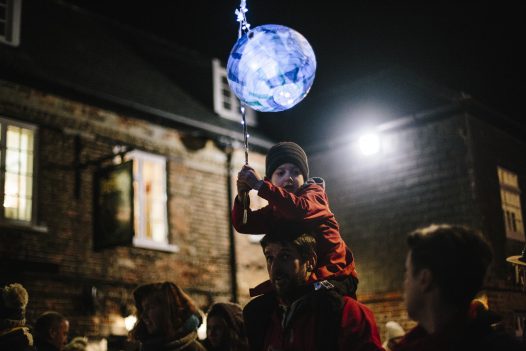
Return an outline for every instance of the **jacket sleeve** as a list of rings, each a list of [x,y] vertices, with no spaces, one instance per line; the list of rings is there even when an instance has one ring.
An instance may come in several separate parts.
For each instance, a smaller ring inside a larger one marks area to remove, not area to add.
[[[247,214],[247,223],[243,225],[243,213],[244,211],[242,203],[238,196],[236,196],[232,210],[232,223],[237,232],[244,234],[267,234],[270,222],[272,219],[271,207],[268,205],[258,210],[252,211],[249,207]]]
[[[385,351],[381,344],[379,334],[373,313],[366,307],[350,297],[345,296],[345,303],[343,308],[340,334],[339,341],[339,350],[372,351]]]
[[[283,189],[275,186],[267,179],[261,185],[257,195],[268,201],[270,206],[273,206],[278,213],[286,219],[297,220],[314,220],[327,217],[331,214],[329,210],[328,200],[325,191],[321,186],[314,184],[308,184],[297,195],[290,193]]]

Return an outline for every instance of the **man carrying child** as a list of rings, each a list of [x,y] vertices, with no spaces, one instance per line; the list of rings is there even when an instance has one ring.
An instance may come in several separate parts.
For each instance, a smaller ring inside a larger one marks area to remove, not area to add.
[[[340,236],[339,227],[334,215],[330,210],[324,182],[322,178],[309,178],[309,170],[307,156],[300,146],[292,142],[280,142],[272,147],[267,153],[266,162],[266,178],[261,178],[251,166],[244,166],[238,174],[237,186],[238,192],[232,211],[233,224],[238,233],[249,234],[267,233],[277,230],[279,226],[292,224],[304,231],[313,233],[317,242],[316,252],[318,261],[309,278],[311,282],[329,280],[328,284],[335,286],[336,290],[345,295],[356,297],[356,290],[358,281],[353,256],[350,250]],[[268,201],[269,205],[254,211],[247,209],[247,222],[243,223],[243,209],[242,196],[252,189],[256,190],[259,196]],[[273,289],[268,281],[251,290],[252,297]]]

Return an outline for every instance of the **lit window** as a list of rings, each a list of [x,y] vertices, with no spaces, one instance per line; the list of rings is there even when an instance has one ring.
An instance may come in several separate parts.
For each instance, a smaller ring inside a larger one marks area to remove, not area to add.
[[[1,169],[0,174],[2,181],[0,184],[1,189],[0,193],[2,206],[1,208],[0,219],[24,223],[29,223],[33,222],[34,214],[34,198],[33,193],[34,171],[34,144],[36,129],[34,126],[22,124],[17,122],[0,118],[0,151]]]
[[[238,122],[242,120],[239,101],[235,95],[231,91],[228,82],[226,69],[222,67],[220,61],[214,58],[213,63],[213,79],[214,111],[219,115],[224,118]],[[254,126],[257,124],[255,111],[247,107],[245,114],[247,125]]]
[[[524,231],[523,220],[521,206],[520,191],[518,183],[518,178],[516,174],[501,167],[497,167],[500,186],[500,191],[502,207],[507,237],[513,239],[523,241],[525,240]]]
[[[21,6],[22,0],[0,0],[0,42],[8,44],[14,46],[18,46],[20,42],[20,22]]]
[[[166,177],[166,159],[161,156],[139,151],[132,151],[126,155],[126,159],[133,160],[133,178],[134,200],[134,228],[135,236],[133,241],[136,246],[165,249],[171,247],[174,251],[176,246],[169,245],[168,235],[167,212]]]

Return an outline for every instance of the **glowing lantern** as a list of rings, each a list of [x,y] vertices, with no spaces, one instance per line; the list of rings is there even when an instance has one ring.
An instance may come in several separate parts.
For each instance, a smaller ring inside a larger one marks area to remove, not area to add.
[[[235,44],[230,54],[227,65],[228,81],[231,89],[240,100],[247,106],[255,110],[263,112],[278,112],[291,108],[302,100],[308,93],[314,80],[316,67],[316,59],[312,48],[306,39],[298,32],[285,26],[268,24],[259,26],[244,34]]]

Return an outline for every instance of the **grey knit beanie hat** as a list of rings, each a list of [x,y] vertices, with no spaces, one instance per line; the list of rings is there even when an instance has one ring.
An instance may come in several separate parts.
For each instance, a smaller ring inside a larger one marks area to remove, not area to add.
[[[284,141],[286,142],[281,142],[271,147],[268,152],[266,158],[266,175],[268,178],[272,177],[273,172],[280,166],[286,163],[291,163],[297,166],[300,170],[305,180],[307,180],[309,175],[309,171],[307,155],[299,145],[293,142]]]

